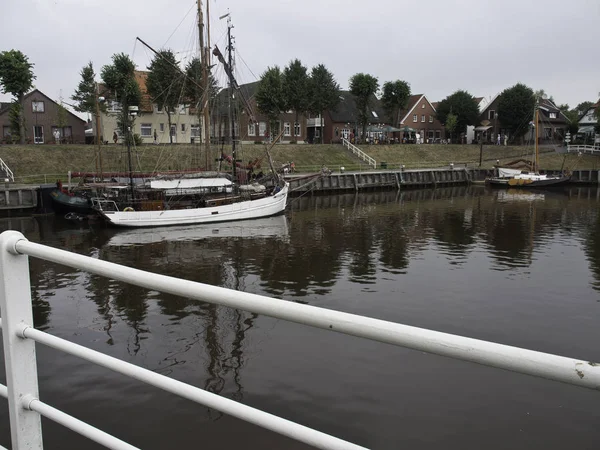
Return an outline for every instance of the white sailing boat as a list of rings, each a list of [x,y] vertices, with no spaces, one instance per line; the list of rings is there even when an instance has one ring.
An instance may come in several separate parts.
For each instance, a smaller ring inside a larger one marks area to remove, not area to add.
[[[146,227],[200,224],[262,218],[282,214],[286,208],[289,185],[283,178],[273,170],[270,177],[245,184],[239,184],[246,177],[237,175],[235,126],[231,126],[232,140],[232,175],[227,177],[220,173],[206,173],[191,177],[183,177],[175,179],[155,179],[148,182],[142,187],[135,187],[132,179],[131,158],[129,156],[130,189],[123,189],[115,196],[100,197],[92,199],[94,209],[110,224],[125,227]],[[238,86],[231,67],[215,46],[215,52],[224,67],[229,79],[229,95],[233,97],[233,92]],[[208,85],[206,49],[202,49],[204,92],[208,94]],[[229,24],[229,52],[231,52],[231,24]],[[208,130],[207,119],[205,113],[205,129]],[[271,169],[273,168],[267,149]],[[208,139],[208,134],[205,130],[205,138]],[[232,114],[230,123],[234,122]],[[207,103],[203,101],[205,110]]]

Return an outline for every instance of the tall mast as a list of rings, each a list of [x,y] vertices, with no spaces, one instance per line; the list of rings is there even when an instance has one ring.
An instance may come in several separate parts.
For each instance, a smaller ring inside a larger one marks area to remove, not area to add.
[[[204,21],[201,0],[197,0],[199,38],[200,52],[202,71],[202,84],[203,90],[200,102],[204,125],[204,131],[205,161],[207,170],[211,170],[210,147],[210,135],[209,131],[210,121],[208,106],[209,108],[209,91],[208,68],[208,49],[204,43]],[[208,4],[207,6],[207,17],[208,15]]]
[[[538,173],[539,169],[539,157],[538,136],[538,132],[539,110],[539,100],[538,98],[538,102],[536,105],[535,115],[534,128],[535,150],[534,172]]]
[[[233,59],[232,55],[233,47],[231,32],[232,27],[230,15],[228,18],[228,65],[230,69],[229,76],[229,107],[230,129],[232,144],[232,174],[235,181],[236,177],[237,168],[236,163],[236,158],[235,121],[235,115],[234,108],[232,104],[233,94],[233,90],[236,83],[233,77]]]

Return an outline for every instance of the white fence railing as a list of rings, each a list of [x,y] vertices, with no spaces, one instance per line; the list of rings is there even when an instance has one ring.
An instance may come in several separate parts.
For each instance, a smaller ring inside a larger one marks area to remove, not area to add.
[[[572,153],[595,154],[600,154],[600,144],[595,144],[593,145],[572,145],[568,146],[567,151],[568,153]]]
[[[119,281],[196,300],[227,306],[319,328],[481,364],[597,390],[600,390],[600,364],[469,338],[261,296],[151,273],[30,242],[18,231],[6,231],[0,235],[0,327],[2,331],[8,388],[0,384],[0,396],[8,397],[12,444],[14,450],[42,448],[41,415],[110,448],[119,449],[131,449],[135,447],[54,408],[39,400],[35,342],[42,344],[97,364],[185,398],[316,447],[324,449],[358,449],[362,447],[217,395],[73,343],[33,328],[28,258],[33,257],[83,270]]]
[[[376,160],[368,155],[348,140],[344,138],[342,140],[342,144],[347,148],[354,154],[374,168],[376,168]]]
[[[10,168],[8,167],[4,161],[0,158],[0,170],[4,171],[4,172],[10,181],[14,182],[14,175]]]

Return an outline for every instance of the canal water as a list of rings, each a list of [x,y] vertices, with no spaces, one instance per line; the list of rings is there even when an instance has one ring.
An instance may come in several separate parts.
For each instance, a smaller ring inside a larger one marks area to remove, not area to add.
[[[75,225],[59,217],[1,219],[0,230],[15,229],[36,242],[144,270],[282,299],[587,360],[600,361],[600,192],[591,188],[570,188],[559,191],[488,191],[481,187],[454,187],[434,190],[351,194],[294,199],[286,216],[235,224],[142,230],[120,230],[84,223]],[[36,325],[49,333],[370,448],[467,449],[600,448],[600,393],[415,351],[377,343],[138,288],[70,268],[33,259],[30,263]],[[44,401],[144,449],[193,448],[227,449],[308,448],[301,444],[160,391],[75,358],[38,345],[40,392]],[[46,449],[99,448],[70,431],[43,420]],[[10,445],[7,404],[0,398],[0,445]],[[0,381],[6,383],[2,367]]]

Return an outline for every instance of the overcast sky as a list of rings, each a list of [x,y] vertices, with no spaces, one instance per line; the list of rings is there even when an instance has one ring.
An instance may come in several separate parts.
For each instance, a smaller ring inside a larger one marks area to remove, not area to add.
[[[358,72],[371,73],[382,82],[399,79],[409,81],[413,93],[425,93],[431,101],[439,101],[458,89],[465,89],[475,96],[491,97],[520,81],[535,89],[543,89],[559,103],[567,103],[572,107],[585,100],[596,101],[600,90],[600,0],[504,0],[498,1],[466,0],[429,0],[421,3],[390,0],[351,1],[342,0],[210,0],[211,40],[225,50],[226,20],[218,21],[220,15],[231,12],[238,51],[237,74],[239,84],[255,81],[268,66],[284,66],[295,57],[310,67],[322,62],[332,71],[343,89],[347,89],[349,77]],[[0,50],[19,49],[35,64],[36,87],[57,100],[61,95],[67,103],[80,79],[79,71],[90,60],[97,73],[117,51],[130,54],[140,69],[145,69],[152,54],[134,39],[138,36],[156,48],[171,47],[183,59],[190,57],[197,47],[196,9],[194,0],[3,0],[0,21]],[[8,101],[7,95],[0,95],[1,100]]]

